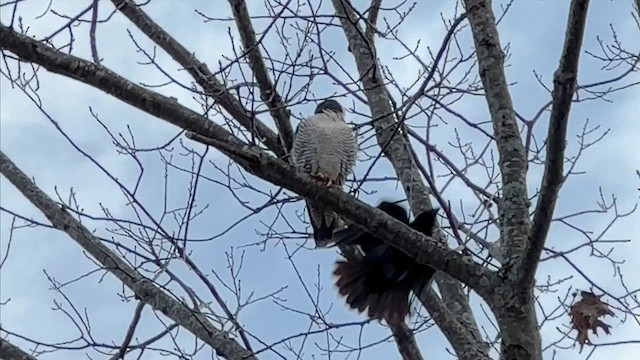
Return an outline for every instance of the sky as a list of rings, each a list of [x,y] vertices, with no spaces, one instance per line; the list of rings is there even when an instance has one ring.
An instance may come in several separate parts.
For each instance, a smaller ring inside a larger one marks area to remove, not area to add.
[[[118,152],[109,133],[133,141],[138,149],[153,149],[176,137],[180,130],[84,84],[40,70],[37,93],[45,111],[3,76],[0,85],[0,148],[50,196],[67,201],[72,193],[82,213],[104,218],[104,208],[115,218],[136,221],[137,216],[113,178],[132,190],[139,183],[135,198],[168,232],[185,236],[178,220],[189,201],[191,176],[183,170],[195,167],[205,148],[181,136],[165,150],[137,152],[137,161]],[[233,310],[238,301],[230,289],[235,275],[241,279],[242,308],[237,318],[249,331],[267,345],[292,336],[289,346],[295,351],[302,349],[301,359],[327,359],[326,348],[343,342],[332,358],[344,358],[348,347],[367,346],[349,358],[399,358],[394,342],[381,342],[389,336],[388,329],[374,322],[362,325],[364,317],[348,310],[333,288],[331,272],[338,255],[332,250],[313,251],[310,243],[297,238],[257,245],[270,223],[278,231],[292,231],[275,208],[268,208],[227,231],[230,225],[250,213],[239,201],[255,208],[265,203],[278,189],[248,175],[245,182],[260,191],[235,186],[229,191],[225,171],[239,174],[218,151],[208,151],[194,203],[201,212],[189,225],[189,256],[208,275]],[[1,328],[48,344],[79,338],[78,318],[87,318],[94,342],[118,345],[127,330],[136,304],[122,299],[122,285],[111,276],[96,271],[93,261],[63,233],[43,228],[21,228],[11,231],[12,216],[3,210],[0,225],[2,267],[0,276]],[[634,86],[609,94],[606,99],[576,103],[571,111],[567,156],[576,155],[579,135],[588,120],[588,141],[607,136],[584,152],[560,194],[555,218],[598,208],[601,195],[609,203],[614,195],[619,213],[630,212],[638,203],[640,148],[636,145],[640,127],[640,87]],[[529,0],[514,3],[499,26],[501,44],[509,46],[506,73],[516,111],[529,120],[547,101],[561,50],[569,1]],[[579,216],[569,219],[570,226],[554,222],[546,246],[560,252],[584,243],[584,236],[571,225],[604,240],[633,240],[619,243],[601,243],[596,247],[624,263],[617,264],[592,256],[586,247],[569,257],[581,271],[613,296],[626,293],[615,272],[621,272],[630,291],[640,288],[634,258],[640,258],[638,212],[611,223],[612,212]],[[176,84],[169,84],[165,73],[188,87],[192,79],[160,49],[154,49],[158,67],[151,65],[132,40],[152,55],[154,46],[125,18],[117,13],[97,27],[97,46],[104,65],[137,83],[144,84],[194,110],[202,111],[193,93]],[[168,1],[154,0],[145,9],[150,16],[214,71],[232,59],[238,40],[233,21],[205,22],[193,9],[213,17],[228,18],[231,14],[227,2],[184,1],[180,8]],[[601,54],[600,42],[611,44],[612,32],[628,51],[638,54],[638,28],[631,15],[631,1],[591,1],[578,83],[589,84],[616,77],[630,67],[626,63],[609,71],[590,54]],[[441,19],[452,20],[457,7],[455,2],[420,1],[397,30],[397,36],[425,60],[438,49],[446,31]],[[308,85],[311,96],[335,96],[350,110],[349,121],[358,125],[371,119],[358,94],[347,95],[325,75],[310,80],[297,70],[295,79],[285,74],[278,79],[279,90],[290,100],[295,123],[316,105],[295,92]],[[455,147],[456,137],[476,151],[483,150],[483,138],[450,114],[441,110],[431,124],[429,141],[463,168],[464,160]],[[546,310],[558,308],[559,300],[576,289],[589,290],[591,285],[566,261],[556,259],[543,261],[537,275],[538,283],[567,279],[553,292],[541,294],[540,303]],[[420,64],[397,41],[378,39],[378,56],[401,88],[411,86],[421,74]],[[29,0],[21,3],[15,16],[30,34],[41,40],[68,21],[46,11],[49,1]],[[358,74],[339,28],[330,28],[322,35],[322,44],[336,55],[329,68],[344,82]],[[299,35],[292,20],[271,30],[263,41],[272,58],[283,60],[287,49],[295,51]],[[47,221],[6,179],[0,178],[1,207],[41,222]],[[456,179],[442,192],[459,218],[472,219],[478,200]],[[430,359],[451,359],[446,340],[435,326],[416,335],[423,354]],[[640,325],[627,317],[607,318],[613,335],[593,338],[594,343],[640,340]],[[365,184],[359,198],[375,206],[382,199],[402,199],[402,189],[393,181],[371,181]],[[474,122],[490,121],[486,104],[482,96],[466,95],[451,107]],[[568,331],[569,320],[561,306],[542,328],[543,347],[561,338],[559,331]],[[135,336],[140,342],[160,332],[167,320],[146,308]],[[640,351],[640,343],[599,347],[589,359],[631,359],[631,353]],[[168,267],[207,302],[213,299],[202,284],[178,258]],[[82,222],[101,236],[132,246],[134,241],[112,231],[116,225],[84,217]],[[580,353],[567,338],[557,348],[545,351],[545,359],[585,359],[591,348]],[[73,54],[90,60],[87,23],[75,28]],[[315,306],[324,311],[328,324],[352,324],[308,336],[297,336],[313,329]],[[181,330],[173,340],[167,337],[156,346],[194,351],[193,337]],[[89,1],[52,1],[51,10],[73,16],[88,6]],[[42,359],[80,358],[86,353],[95,358],[109,358],[91,349],[43,354]],[[304,224],[295,217],[305,209],[301,200],[283,209],[295,231],[305,231]],[[482,311],[487,307],[474,297],[472,304],[483,330],[492,338],[496,333]],[[355,173],[357,179],[366,174],[373,149],[361,151]],[[384,158],[375,165],[371,178],[394,177],[390,164]],[[543,167],[531,166],[528,177],[530,194],[536,194]],[[285,346],[279,344],[277,352],[263,352],[260,359],[296,358]],[[468,55],[473,43],[466,23],[456,44]],[[469,169],[469,177],[484,185],[488,177],[480,166]],[[267,14],[262,1],[247,1],[251,15]],[[425,115],[408,120],[418,133],[424,134]],[[105,19],[114,9],[109,2],[100,2],[99,19]],[[542,114],[535,134],[543,140],[548,115]],[[0,8],[0,21],[6,26],[13,16],[6,5]],[[470,66],[462,66],[450,75],[454,84]],[[68,42],[68,30],[54,37],[55,45]],[[639,83],[638,71],[625,78],[620,84]],[[319,14],[332,14],[331,3],[323,0]],[[234,66],[228,81],[242,81],[242,74]],[[9,340],[26,350],[34,347],[10,335]],[[374,144],[367,133],[361,135],[361,149]],[[195,359],[213,358],[209,350],[196,353]],[[290,43],[280,43],[275,31],[283,31]],[[257,19],[255,28],[263,31],[269,22]],[[183,297],[187,294],[171,283],[172,293]],[[436,177],[436,184],[443,188],[449,178]],[[425,151],[414,141],[419,156],[425,161]],[[51,281],[67,285],[58,293]],[[507,3],[495,2],[494,11],[499,12]],[[496,240],[496,231],[488,231],[486,240]],[[356,7],[364,9],[369,1],[356,1]],[[156,359],[159,353],[148,352],[143,358]],[[388,12],[387,19],[392,24],[398,17]],[[444,173],[442,165],[435,163],[436,172]],[[481,158],[491,161],[491,149]],[[8,69],[6,61],[0,66],[4,75]],[[154,227],[149,219],[142,216],[144,224]],[[212,120],[221,123],[220,115],[211,115]],[[259,117],[272,125],[266,113]],[[476,77],[477,69],[471,66],[471,77]],[[265,347],[253,340],[255,350]],[[615,308],[621,305],[605,297]],[[156,237],[154,246],[164,246]]]

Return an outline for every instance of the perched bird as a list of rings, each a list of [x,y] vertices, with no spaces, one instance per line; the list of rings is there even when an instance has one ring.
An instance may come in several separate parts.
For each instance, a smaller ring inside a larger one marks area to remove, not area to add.
[[[316,107],[314,115],[303,121],[296,128],[291,155],[291,161],[294,166],[316,178],[328,187],[332,187],[341,189],[347,177],[353,170],[357,156],[357,144],[356,137],[352,129],[345,121],[345,111],[337,101],[331,99],[322,102]],[[307,200],[307,208],[314,234],[314,238],[317,248],[327,247],[331,242],[335,232],[346,228],[345,224],[336,213],[328,209],[310,204]]]
[[[346,260],[337,261],[334,273],[337,277],[336,284],[340,294],[346,297],[346,301],[351,307],[359,312],[364,312],[368,307],[368,316],[374,319],[385,320],[389,323],[397,324],[403,321],[410,312],[410,291],[419,294],[428,285],[435,272],[433,268],[418,263],[403,252],[370,233],[362,230],[355,225],[350,225],[347,229],[340,232],[337,245],[350,245],[359,247],[364,255],[360,257],[347,257]],[[388,202],[382,202],[377,208],[391,216],[428,236],[432,236],[432,231],[436,223],[437,209],[428,210],[420,214],[410,224],[407,212],[404,208],[396,204]]]

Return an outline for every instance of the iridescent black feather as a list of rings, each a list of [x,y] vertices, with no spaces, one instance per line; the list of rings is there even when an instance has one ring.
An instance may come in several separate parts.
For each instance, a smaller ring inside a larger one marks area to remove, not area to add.
[[[410,312],[410,295],[412,291],[418,294],[427,286],[435,272],[433,268],[415,262],[411,257],[372,234],[352,225],[341,233],[339,244],[357,246],[362,250],[364,256],[337,261],[334,273],[337,277],[336,285],[340,294],[346,297],[346,302],[360,313],[368,309],[368,317],[376,319],[385,320],[389,323],[401,323]],[[437,208],[420,213],[410,224],[406,209],[396,204],[383,201],[377,208],[391,216],[428,236],[432,236],[432,231],[436,223]]]

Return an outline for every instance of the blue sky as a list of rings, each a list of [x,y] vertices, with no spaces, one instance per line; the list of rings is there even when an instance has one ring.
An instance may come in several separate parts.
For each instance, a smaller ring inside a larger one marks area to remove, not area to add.
[[[287,224],[270,208],[213,240],[189,242],[190,257],[212,278],[233,310],[237,302],[211,271],[228,283],[231,279],[227,265],[232,248],[236,265],[243,253],[241,276],[242,298],[258,298],[277,292],[277,299],[269,298],[242,308],[238,320],[266,344],[314,329],[309,316],[318,304],[330,323],[360,322],[365,318],[347,310],[332,286],[333,251],[313,251],[300,240],[271,241],[264,246],[245,246],[263,240],[258,234],[276,219],[275,228],[286,232]],[[64,283],[95,269],[93,262],[64,234],[46,229],[24,228],[15,231],[7,248],[12,217],[1,213],[2,253],[10,252],[1,276],[2,327],[42,342],[63,342],[78,337],[78,330],[62,312],[52,310],[56,301],[69,309],[62,295],[53,291],[46,274]],[[115,183],[85,156],[76,151],[32,101],[3,77],[0,87],[1,148],[54,199],[57,191],[67,200],[71,187],[83,212],[100,217],[106,207],[115,218],[134,220],[136,215]],[[587,150],[575,169],[585,174],[570,176],[560,195],[555,217],[597,208],[601,190],[607,200],[614,194],[621,214],[637,205],[639,180],[634,173],[640,163],[640,147],[636,146],[640,127],[640,90],[637,86],[608,95],[609,103],[601,100],[580,103],[572,108],[567,153],[574,156],[578,148],[576,137],[588,118],[590,127],[600,126],[589,139],[611,129],[603,140]],[[103,127],[92,116],[90,108],[113,134],[132,132],[138,148],[152,148],[167,142],[178,133],[178,129],[76,81],[41,71],[38,94],[47,113],[82,150],[89,154],[124,185],[133,189],[140,172],[132,158],[118,154]],[[501,43],[509,46],[507,76],[517,112],[530,119],[550,97],[536,79],[534,72],[550,87],[561,50],[569,2],[527,0],[515,3],[499,26]],[[194,9],[215,17],[230,17],[228,2],[185,1],[180,8],[171,2],[155,0],[144,10],[214,71],[233,54],[228,28],[237,42],[233,22],[204,22]],[[82,314],[86,308],[95,342],[118,343],[125,334],[136,304],[120,300],[121,285],[112,277],[98,272],[63,288],[65,294]],[[104,65],[135,82],[154,85],[166,83],[166,77],[154,67],[141,65],[146,60],[129,38],[128,30],[142,48],[152,52],[152,44],[119,13],[98,28],[98,49]],[[189,175],[164,166],[158,151],[138,154],[145,168],[136,197],[157,220],[167,209],[181,209],[189,202]],[[225,186],[203,179],[196,195],[197,210],[209,206],[190,224],[189,239],[210,239],[248,213]],[[612,27],[627,50],[638,54],[638,28],[631,16],[631,1],[592,1],[583,50],[599,53],[598,37],[610,44]],[[427,61],[427,47],[435,53],[446,31],[440,18],[451,19],[455,9],[455,2],[422,1],[398,30],[398,36],[412,48],[419,39],[418,53]],[[383,326],[373,323],[364,326],[354,325],[290,341],[293,349],[303,348],[302,359],[325,358],[324,348],[340,337],[347,347],[376,343],[390,334]],[[640,287],[632,259],[640,257],[638,213],[615,221],[603,239],[633,239],[631,243],[598,245],[604,251],[613,247],[612,258],[627,261],[619,266],[631,291]],[[459,131],[462,141],[482,150],[483,139],[443,111],[443,118],[434,120],[430,141],[463,167],[461,156],[450,145]],[[556,293],[543,294],[540,301],[546,309],[555,308],[569,287],[589,290],[589,284],[563,260],[550,260],[541,264],[538,282],[572,276]],[[377,40],[378,55],[401,86],[409,86],[419,74],[419,63],[413,59],[397,59],[405,50],[395,41]],[[613,295],[625,293],[609,261],[590,257],[588,248],[570,257],[591,278]],[[51,14],[35,19],[46,9],[48,1],[28,1],[20,5],[18,13],[30,34],[42,39],[67,21]],[[330,29],[321,38],[345,70],[330,66],[344,82],[357,73],[343,35],[336,29]],[[4,178],[0,179],[2,206],[22,215],[46,221]],[[434,326],[417,336],[423,354],[431,359],[450,359],[444,337]],[[609,72],[601,71],[602,63],[583,53],[579,78],[580,85],[612,78],[628,68],[626,64]],[[443,193],[459,217],[477,205],[477,199],[456,180]],[[546,246],[565,251],[585,241],[578,232],[555,222]],[[382,198],[401,199],[401,188],[391,181],[366,183],[361,198],[374,205]],[[605,320],[614,327],[612,336],[592,339],[598,343],[639,339],[638,323],[618,317]],[[483,97],[466,96],[451,107],[474,121],[490,120]],[[612,214],[578,216],[572,223],[595,234],[607,229]],[[136,335],[141,341],[161,331],[164,320],[146,309]],[[202,283],[177,259],[169,266],[206,301],[212,300]],[[640,350],[637,344],[600,348],[590,359],[631,359],[631,352]],[[226,170],[227,160],[218,152],[210,150],[203,174],[223,184],[227,178],[208,161]],[[152,89],[178,99],[180,103],[200,112],[192,93],[173,84]],[[561,338],[556,328],[567,330],[569,318],[565,314],[543,326],[543,347]],[[394,343],[383,343],[354,354],[364,358],[399,358]],[[188,85],[190,77],[159,49],[156,62],[176,80]],[[74,54],[90,60],[87,24],[74,29]],[[345,94],[325,76],[312,81],[310,92],[319,97]],[[192,160],[176,140],[172,152],[161,153],[178,166],[191,168]],[[89,1],[54,2],[52,8],[60,13],[75,14],[86,7]],[[243,188],[236,195],[254,207],[266,202],[267,196]],[[283,208],[297,232],[305,227],[294,215],[304,209],[301,201]],[[274,35],[264,38],[271,57],[281,59],[286,51]],[[353,96],[340,96],[340,101],[351,110],[368,114],[366,107]],[[112,237],[105,229],[114,225],[84,218],[83,222],[101,236]],[[530,193],[535,193],[543,167],[532,165],[529,176]],[[392,176],[393,172],[386,159],[377,163],[373,177]],[[472,43],[468,25],[458,37],[460,46],[468,55]],[[184,231],[176,225],[175,211],[161,220],[164,228],[171,232]],[[557,359],[584,359],[589,348],[579,355],[577,349],[561,350]],[[175,341],[185,349],[193,349],[193,338],[182,330]],[[315,104],[305,103],[289,108],[298,117],[311,112]],[[251,15],[266,14],[262,1],[248,1]],[[474,299],[480,323],[490,336],[495,333]],[[469,176],[483,185],[487,177],[480,168],[471,168]],[[44,359],[63,359],[81,356],[81,352],[48,354]],[[250,183],[264,192],[277,191],[260,180],[248,177]],[[543,115],[537,128],[538,139],[544,138],[547,117]],[[112,11],[111,3],[100,2],[100,18]],[[182,138],[185,146],[202,153],[204,147]],[[355,176],[363,176],[370,162],[358,163]],[[3,8],[0,18],[4,26],[10,22],[11,14]],[[355,124],[366,122],[366,118],[352,113],[348,119]],[[320,13],[332,14],[330,2],[324,1]],[[627,84],[640,81],[637,72],[623,81]],[[277,349],[286,359],[295,357],[282,346]],[[280,359],[278,354],[265,352],[260,359]],[[424,116],[410,120],[412,126],[424,125]],[[174,283],[170,287],[177,296],[186,296]],[[285,30],[295,44],[295,31],[285,25]],[[54,40],[60,44],[68,39],[65,31]],[[282,90],[290,88],[286,77],[278,83]],[[300,78],[291,85],[294,90],[306,84]],[[156,346],[174,347],[168,337]],[[211,354],[202,350],[195,359],[211,358]],[[132,241],[114,235],[117,240],[131,246]],[[259,20],[254,26],[263,30],[267,23]],[[363,9],[369,1],[357,1],[356,7]],[[10,337],[13,342],[26,348],[25,342]],[[437,184],[442,187],[448,178],[437,178]],[[415,147],[424,160],[424,148]],[[504,3],[494,3],[496,13]],[[486,239],[495,241],[495,230]],[[300,313],[283,310],[282,304]],[[451,78],[462,76],[458,70]],[[90,351],[97,358],[107,358]]]

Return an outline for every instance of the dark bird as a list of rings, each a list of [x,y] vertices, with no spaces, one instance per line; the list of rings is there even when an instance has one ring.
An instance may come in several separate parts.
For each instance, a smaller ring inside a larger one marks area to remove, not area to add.
[[[400,250],[388,244],[374,235],[361,229],[355,225],[351,225],[339,235],[340,239],[338,244],[355,246],[359,247],[364,255],[359,257],[350,256],[343,260],[337,261],[334,273],[337,277],[336,284],[340,294],[345,297],[348,305],[362,314],[368,307],[368,316],[374,319],[385,320],[389,323],[397,324],[403,321],[410,312],[410,291],[419,294],[427,286],[435,272],[433,268],[420,264]],[[382,202],[377,208],[391,216],[430,237],[436,221],[437,209],[428,210],[420,214],[410,224],[407,211],[402,207],[394,203]]]

